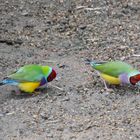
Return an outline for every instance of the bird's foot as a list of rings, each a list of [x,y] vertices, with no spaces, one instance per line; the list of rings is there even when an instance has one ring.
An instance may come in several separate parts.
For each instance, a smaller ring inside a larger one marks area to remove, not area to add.
[[[106,88],[106,87],[102,89],[101,92],[101,93],[110,94],[114,92],[114,90],[110,88]]]
[[[17,96],[21,95],[21,91],[17,89],[18,90],[12,90],[12,94],[17,95]]]
[[[109,93],[115,92],[114,91],[112,88],[108,88],[107,84],[106,84],[105,80],[103,80],[106,92]]]
[[[35,92],[31,95],[33,96],[37,96],[41,93],[38,91],[33,91]]]
[[[115,91],[114,90],[110,88],[105,88],[105,89],[107,93],[111,93]]]

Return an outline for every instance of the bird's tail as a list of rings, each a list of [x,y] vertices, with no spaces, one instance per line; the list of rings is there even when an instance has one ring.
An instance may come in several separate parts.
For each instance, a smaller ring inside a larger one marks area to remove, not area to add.
[[[86,58],[85,63],[94,67],[95,66],[105,63],[105,61],[99,61],[87,59]]]
[[[0,81],[0,86],[4,85],[3,81]]]
[[[0,86],[5,85],[17,85],[19,83],[17,81],[10,79],[6,78],[2,80],[0,80]]]

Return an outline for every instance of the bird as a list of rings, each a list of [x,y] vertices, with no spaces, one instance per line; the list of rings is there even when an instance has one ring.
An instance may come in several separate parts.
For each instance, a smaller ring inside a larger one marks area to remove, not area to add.
[[[140,72],[132,66],[125,62],[119,61],[120,60],[116,60],[114,61],[90,61],[90,64],[94,70],[98,73],[103,80],[104,84],[106,89],[108,90],[108,88],[106,84],[106,82],[110,84],[117,85],[126,85],[124,84],[133,85],[138,85],[139,87],[140,83]]]
[[[5,85],[13,85],[18,86],[19,89],[24,92],[28,93],[32,93],[38,88],[46,84],[56,78],[57,73],[56,72],[53,68],[49,66],[45,66],[34,64],[28,64],[30,65],[26,65],[18,69],[17,71],[6,77],[1,80],[0,81],[0,86]]]

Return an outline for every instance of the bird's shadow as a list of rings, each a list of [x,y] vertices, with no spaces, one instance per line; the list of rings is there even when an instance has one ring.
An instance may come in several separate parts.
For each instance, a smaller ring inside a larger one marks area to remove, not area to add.
[[[129,96],[129,94],[133,95],[137,95],[140,94],[140,90],[139,87],[133,86],[129,85],[131,86],[123,85],[109,85],[109,87],[113,89],[115,93],[121,95],[122,96],[128,94]]]
[[[14,91],[11,91],[11,92],[8,96],[7,98],[11,99],[12,98],[16,100],[24,99],[29,98],[34,98],[39,96],[40,98],[42,96],[47,98],[49,95],[49,97],[57,95],[57,91],[55,90],[51,87],[46,87],[48,88],[43,88],[35,90],[35,93],[34,91],[31,95],[31,93],[27,93],[22,91],[20,91],[20,94],[17,94],[16,91],[12,90]]]

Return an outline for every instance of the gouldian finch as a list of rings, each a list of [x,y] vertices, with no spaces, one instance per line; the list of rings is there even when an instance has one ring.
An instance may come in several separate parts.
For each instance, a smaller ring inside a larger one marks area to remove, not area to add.
[[[90,62],[91,66],[100,74],[101,78],[110,84],[118,85],[125,84],[136,85],[140,85],[140,72],[134,68],[130,65],[124,62],[120,61],[101,62],[96,62],[92,61],[94,62]],[[104,83],[106,88],[107,88],[105,81]]]
[[[17,72],[14,73],[8,76],[1,81],[0,80],[0,85],[14,85],[18,86],[20,90],[25,92],[30,93],[34,92],[37,88],[46,84],[51,81],[56,77],[56,73],[54,69],[48,66],[44,66],[33,64],[29,65],[26,65],[18,69]]]

